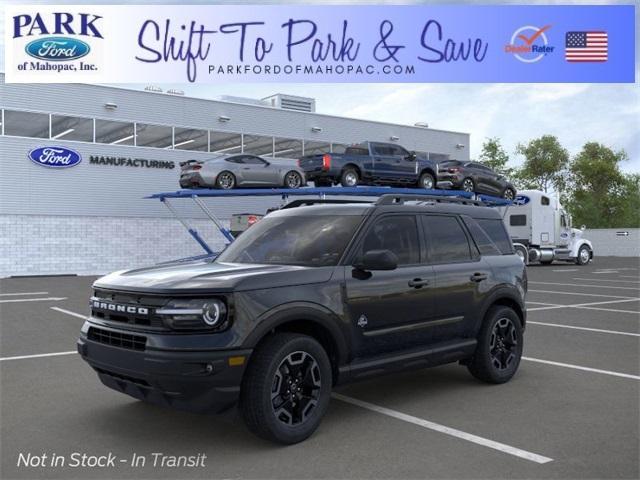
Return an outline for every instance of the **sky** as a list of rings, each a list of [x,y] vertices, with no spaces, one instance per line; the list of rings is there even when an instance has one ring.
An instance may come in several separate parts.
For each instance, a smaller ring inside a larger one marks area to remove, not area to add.
[[[157,85],[164,89],[176,88],[184,91],[187,96],[206,98],[216,98],[222,95],[262,98],[275,93],[285,93],[316,98],[317,113],[411,125],[417,122],[426,122],[430,128],[466,132],[471,134],[470,156],[477,157],[486,138],[498,136],[515,166],[524,160],[514,153],[518,144],[545,134],[555,135],[572,156],[577,154],[585,142],[597,141],[615,150],[625,150],[630,158],[620,166],[624,171],[640,173],[640,90],[637,79],[636,84],[313,84],[243,83],[207,85],[180,84],[176,85]],[[128,3],[124,2],[49,2],[31,0],[5,2],[30,4],[43,3]],[[0,70],[4,72],[4,32],[0,31]],[[144,85],[117,85],[138,89]],[[148,3],[179,3],[156,0]],[[592,1],[588,3],[634,3]],[[562,4],[584,2],[564,0]],[[4,17],[0,23],[0,30],[4,29]],[[216,2],[221,3],[255,3],[251,2]],[[502,2],[482,1],[486,4]],[[185,2],[190,3],[214,3],[210,2]],[[369,1],[360,3],[383,3]]]

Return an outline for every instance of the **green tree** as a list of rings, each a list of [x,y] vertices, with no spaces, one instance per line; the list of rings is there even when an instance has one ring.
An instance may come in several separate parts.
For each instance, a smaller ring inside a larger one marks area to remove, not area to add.
[[[492,138],[487,138],[483,144],[479,159],[480,162],[495,171],[506,175],[511,172],[511,168],[507,167],[507,163],[509,162],[509,156],[502,146],[499,138],[494,137]]]
[[[608,147],[596,142],[589,142],[584,145],[582,149],[571,161],[568,180],[569,187],[566,204],[574,219],[576,225],[584,224],[592,228],[636,227],[640,226],[640,175],[623,175],[619,164],[628,158],[624,151],[615,152]]]
[[[524,164],[518,171],[516,176],[518,180],[519,185],[529,188],[534,188],[542,190],[546,193],[551,187],[560,192],[565,189],[566,170],[569,160],[569,154],[567,150],[563,148],[556,137],[552,135],[544,135],[539,138],[534,139],[525,144],[519,144],[516,149],[517,153],[522,154],[525,158]]]

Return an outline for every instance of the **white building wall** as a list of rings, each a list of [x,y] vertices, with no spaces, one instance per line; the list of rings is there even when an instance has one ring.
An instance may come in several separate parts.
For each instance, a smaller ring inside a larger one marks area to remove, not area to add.
[[[595,257],[602,256],[634,257],[640,257],[640,229],[626,228],[620,228],[616,229],[586,229],[584,237],[592,242],[594,249],[594,253]],[[624,235],[625,231],[629,235]]]

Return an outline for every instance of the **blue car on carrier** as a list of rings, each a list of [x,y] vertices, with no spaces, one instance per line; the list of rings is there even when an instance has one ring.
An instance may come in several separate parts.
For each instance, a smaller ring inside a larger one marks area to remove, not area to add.
[[[411,152],[400,146],[392,143],[370,142],[364,142],[347,147],[344,153],[328,153],[305,156],[298,161],[299,165],[304,171],[308,181],[313,181],[315,185],[319,187],[339,184],[345,187],[353,187],[359,185],[384,185],[422,188],[431,190],[437,188],[438,168],[437,163],[430,160],[424,155]]]

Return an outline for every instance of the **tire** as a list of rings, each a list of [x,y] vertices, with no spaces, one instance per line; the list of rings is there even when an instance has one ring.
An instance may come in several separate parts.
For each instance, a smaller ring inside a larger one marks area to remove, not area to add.
[[[284,179],[284,186],[287,188],[299,188],[302,186],[303,182],[302,176],[296,171],[290,171],[285,174]]]
[[[519,246],[519,245],[514,247],[514,249],[515,253],[519,256],[525,265],[529,264],[528,263],[528,250],[523,246]]]
[[[343,170],[341,175],[340,182],[343,187],[354,187],[358,185],[360,179],[357,171],[353,168],[350,167]]]
[[[515,191],[511,188],[506,188],[503,193],[502,197],[507,200],[514,200],[515,198]]]
[[[517,371],[523,350],[523,339],[521,323],[517,314],[511,308],[503,306],[493,306],[487,313],[477,339],[478,343],[475,353],[467,365],[469,372],[476,378],[486,383],[500,384],[509,381]]]
[[[472,178],[468,177],[463,180],[460,189],[466,192],[473,193],[475,192],[475,183]]]
[[[236,179],[233,173],[228,171],[220,172],[216,178],[216,188],[227,190],[232,189],[236,186]]]
[[[590,262],[591,258],[591,253],[589,247],[585,245],[583,245],[578,249],[578,254],[576,258],[576,264],[579,265],[586,265]]]
[[[436,188],[436,182],[434,177],[431,173],[425,172],[420,177],[418,183],[418,187],[424,189],[431,190]]]
[[[267,440],[284,444],[293,444],[303,441],[315,431],[328,408],[332,386],[332,371],[330,361],[323,347],[314,339],[304,335],[289,333],[279,333],[268,338],[255,350],[243,379],[240,403],[242,415],[249,430],[258,436]],[[296,375],[297,362],[301,362],[299,366],[307,372],[302,378]],[[293,403],[288,389],[291,384],[297,389]],[[308,399],[304,405],[300,401],[305,392]],[[272,397],[272,392],[275,388],[281,392]],[[293,379],[289,378],[286,372],[294,372]],[[275,402],[281,402],[280,406],[274,406]]]

